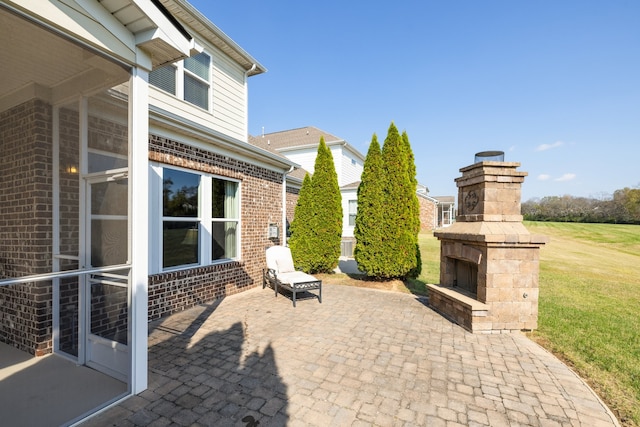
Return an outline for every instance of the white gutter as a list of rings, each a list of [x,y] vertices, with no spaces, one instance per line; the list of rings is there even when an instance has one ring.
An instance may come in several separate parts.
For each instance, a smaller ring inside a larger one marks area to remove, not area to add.
[[[249,136],[249,124],[248,120],[249,110],[248,83],[248,78],[249,74],[253,72],[258,66],[254,62],[249,70],[245,71],[244,76],[245,98],[245,135]]]

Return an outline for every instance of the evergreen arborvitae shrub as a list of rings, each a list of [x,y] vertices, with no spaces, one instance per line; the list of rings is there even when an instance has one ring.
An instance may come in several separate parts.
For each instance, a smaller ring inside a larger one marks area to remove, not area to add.
[[[384,221],[386,206],[385,208],[384,185],[385,179],[382,162],[381,151],[377,137],[374,133],[365,160],[357,195],[358,210],[355,220],[354,236],[356,240],[354,255],[359,270],[370,276],[375,277],[383,275],[384,271],[383,255],[385,242],[384,238],[386,233]]]
[[[312,183],[310,175],[306,173],[302,186],[300,190],[297,203],[294,212],[294,217],[290,225],[290,231],[291,235],[288,241],[294,263],[296,267],[304,271],[309,271],[312,265],[309,256],[309,248],[313,235],[310,225],[313,221],[314,212],[313,208]]]
[[[292,233],[290,245],[296,267],[308,273],[328,273],[337,267],[339,259],[342,230],[342,210],[341,195],[332,154],[326,145],[323,137],[321,137],[314,168],[314,173],[310,180],[309,191],[304,194],[305,200],[301,202],[303,195],[302,188],[291,227]],[[310,213],[303,206],[301,217],[298,217],[298,205],[309,207]]]
[[[416,241],[415,247],[416,259],[416,266],[408,273],[408,277],[417,278],[420,274],[422,269],[421,254],[418,242],[418,235],[420,231],[420,205],[418,197],[416,193],[418,181],[417,183],[415,160],[407,132],[403,130],[402,138],[407,156],[407,173],[413,189],[411,197],[412,201],[411,225],[408,226],[409,230],[414,232]]]
[[[407,277],[417,266],[416,252],[417,238],[414,201],[416,189],[415,183],[410,177],[409,155],[403,139],[400,135],[393,121],[389,128],[382,150],[382,158],[385,177],[385,198],[386,214],[384,223],[386,228],[386,232],[383,258],[385,271],[381,275],[388,278],[396,277],[401,278]]]

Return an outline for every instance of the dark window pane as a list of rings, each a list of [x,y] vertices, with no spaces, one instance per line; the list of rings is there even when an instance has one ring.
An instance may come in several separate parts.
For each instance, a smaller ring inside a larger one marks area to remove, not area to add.
[[[184,99],[189,102],[195,105],[204,109],[208,109],[209,88],[208,84],[202,82],[191,76],[185,75],[184,80]]]
[[[212,218],[238,218],[238,207],[237,191],[238,183],[214,178],[212,180]]]
[[[176,94],[176,71],[175,67],[171,66],[166,66],[153,70],[149,75],[149,83],[174,95]]]
[[[212,260],[228,259],[237,257],[237,237],[236,233],[237,229],[237,222],[233,221],[227,222],[216,222],[212,223]]]
[[[185,68],[204,80],[209,81],[210,57],[204,53],[200,53],[192,57],[186,58],[184,61],[184,66]]]
[[[168,217],[198,217],[198,192],[200,180],[200,176],[196,174],[165,168],[163,174],[163,216]]]
[[[199,242],[199,231],[197,222],[189,222],[163,221],[163,268],[167,268],[181,265],[194,264],[198,263],[199,259],[198,240]]]

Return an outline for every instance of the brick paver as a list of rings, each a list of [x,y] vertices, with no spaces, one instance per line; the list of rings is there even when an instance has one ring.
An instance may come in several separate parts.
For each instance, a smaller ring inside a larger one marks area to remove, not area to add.
[[[314,299],[300,301],[294,309],[290,300],[281,295],[276,298],[271,290],[255,289],[228,298],[217,304],[199,306],[150,324],[149,347],[149,389],[88,420],[86,426],[132,426],[136,425],[213,426],[381,426],[532,425],[536,426],[619,425],[610,412],[585,383],[556,358],[521,334],[474,335],[449,322],[426,306],[425,300],[411,295],[334,285],[323,287],[323,304]]]

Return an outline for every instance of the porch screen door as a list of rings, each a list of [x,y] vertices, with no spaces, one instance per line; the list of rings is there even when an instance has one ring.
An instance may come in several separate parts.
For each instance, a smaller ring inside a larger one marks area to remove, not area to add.
[[[129,304],[128,271],[90,275],[85,285],[86,305],[88,309],[87,320],[86,363],[90,366],[122,380],[127,381],[130,361],[128,356],[129,328]],[[127,218],[128,206],[128,180],[125,173],[118,175],[102,176],[87,180],[87,198],[90,202],[87,207],[86,227],[88,231],[87,244],[91,267],[97,267],[124,264],[128,261],[128,222]]]

